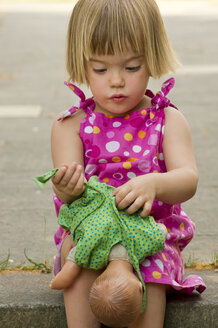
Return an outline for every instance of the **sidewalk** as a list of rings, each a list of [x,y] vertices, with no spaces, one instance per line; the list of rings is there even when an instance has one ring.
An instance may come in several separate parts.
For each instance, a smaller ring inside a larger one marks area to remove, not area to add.
[[[36,187],[31,178],[47,171],[52,167],[50,152],[50,131],[53,120],[59,112],[70,107],[77,99],[62,83],[68,78],[64,67],[65,47],[65,38],[70,9],[52,10],[52,6],[47,10],[37,10],[37,6],[25,11],[25,5],[6,9],[1,2],[0,7],[0,178],[1,182],[0,195],[1,202],[0,221],[0,239],[1,243],[0,260],[6,257],[10,249],[12,265],[22,264],[25,260],[24,248],[30,258],[38,262],[45,260],[51,265],[56,251],[53,240],[53,235],[57,227],[51,189],[49,185],[42,192]],[[184,67],[176,76],[176,86],[169,96],[173,102],[179,107],[189,121],[200,177],[199,188],[194,198],[184,204],[183,208],[196,224],[195,237],[183,253],[185,263],[194,261],[206,263],[210,263],[218,253],[218,222],[217,218],[218,208],[217,196],[218,192],[218,144],[217,131],[218,113],[217,109],[218,97],[217,86],[218,68],[218,40],[216,31],[218,31],[218,11],[214,1],[203,2],[206,7],[198,7],[199,1],[186,1],[186,14],[175,8],[175,2],[171,1],[164,9],[164,2],[160,1],[164,15],[164,21],[174,48]],[[56,327],[54,322],[57,318],[57,327],[64,327],[64,313],[62,294],[48,290],[49,275],[25,274],[12,273],[8,274],[0,273],[0,327],[38,327],[38,322],[46,327]],[[218,295],[217,272],[199,272],[208,284],[208,289],[201,297],[172,299],[168,304],[166,327],[203,327],[218,328],[217,294]],[[152,80],[148,88],[158,91],[161,83]],[[12,113],[10,117],[4,114],[5,110]],[[165,76],[161,82],[169,77]]]
[[[64,309],[62,292],[49,290],[48,284],[52,275],[43,275],[27,273],[23,274],[19,273],[10,273],[8,274],[1,274],[1,287],[0,322],[0,327],[5,328],[63,328],[67,327]],[[218,297],[217,290],[218,276],[213,272],[201,272],[202,277],[204,278],[207,284],[207,290],[200,296],[194,293],[192,296],[180,295],[173,295],[168,297],[165,322],[164,328],[218,328]]]

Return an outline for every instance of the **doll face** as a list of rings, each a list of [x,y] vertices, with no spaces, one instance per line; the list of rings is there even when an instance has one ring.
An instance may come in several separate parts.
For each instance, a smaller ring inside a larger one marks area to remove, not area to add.
[[[146,106],[146,99],[144,96],[149,80],[149,75],[143,55],[135,53],[129,50],[124,53],[118,53],[114,55],[94,55],[87,63],[87,76],[90,88],[92,92],[96,105],[96,111],[102,112],[106,114],[123,115],[131,111],[133,111]]]

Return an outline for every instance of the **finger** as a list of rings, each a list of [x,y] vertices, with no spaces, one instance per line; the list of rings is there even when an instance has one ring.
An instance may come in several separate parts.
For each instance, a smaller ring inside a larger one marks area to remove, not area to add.
[[[68,185],[69,182],[74,174],[74,173],[76,170],[77,164],[73,162],[68,168],[65,175],[60,183],[61,183],[62,186],[64,186]]]
[[[149,215],[151,211],[152,206],[152,202],[150,201],[148,201],[144,204],[142,212],[140,214],[141,217],[145,217]]]
[[[120,210],[121,210],[127,207],[132,204],[135,200],[135,196],[136,197],[134,193],[131,192],[129,193],[117,204],[117,208]]]
[[[116,194],[115,201],[117,207],[120,203],[126,196],[126,195],[131,191],[127,188],[124,187],[120,189]]]
[[[60,168],[52,179],[52,182],[55,184],[59,184],[65,174],[67,170],[68,169],[64,166]]]
[[[68,183],[68,188],[72,190],[75,188],[78,182],[78,180],[79,180],[83,170],[82,166],[77,164],[75,169]]]
[[[142,197],[138,197],[133,203],[126,211],[126,214],[130,215],[136,212],[137,211],[143,206],[144,202],[143,198]]]
[[[74,189],[75,196],[76,195],[78,195],[85,190],[85,184],[84,186],[85,178],[82,172]]]

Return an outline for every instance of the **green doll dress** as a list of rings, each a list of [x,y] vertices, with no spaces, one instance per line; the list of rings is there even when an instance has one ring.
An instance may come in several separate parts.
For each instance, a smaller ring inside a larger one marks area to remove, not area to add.
[[[154,254],[160,251],[164,248],[164,241],[162,233],[160,229],[152,216],[148,216],[144,219],[139,215],[139,211],[131,215],[127,215],[124,210],[118,210],[115,204],[115,198],[111,193],[115,188],[105,183],[100,183],[97,176],[93,176],[85,183],[86,187],[84,192],[81,197],[70,204],[63,204],[60,209],[58,220],[59,225],[71,232],[73,240],[76,244],[75,262],[85,268],[98,270],[107,266],[109,254],[112,247],[119,243],[127,249],[131,264],[137,273],[144,289],[143,298],[143,311],[145,308],[145,285],[140,272],[139,265],[145,258]],[[56,168],[43,176],[34,178],[34,181],[41,187],[57,172]]]

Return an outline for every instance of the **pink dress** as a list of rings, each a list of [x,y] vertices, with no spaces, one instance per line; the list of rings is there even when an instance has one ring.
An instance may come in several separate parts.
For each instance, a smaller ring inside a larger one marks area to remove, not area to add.
[[[77,110],[84,110],[87,116],[81,121],[80,128],[80,136],[84,146],[84,162],[86,179],[88,180],[92,175],[97,175],[100,181],[116,187],[120,186],[132,178],[141,175],[158,172],[166,172],[166,168],[164,158],[162,146],[165,122],[165,115],[164,108],[170,106],[174,107],[166,96],[170,90],[174,85],[174,79],[171,78],[163,84],[161,91],[154,96],[150,90],[145,91],[147,96],[151,97],[151,107],[147,108],[143,108],[121,117],[102,114],[104,113],[94,112],[95,105],[92,98],[86,100],[84,95],[81,90],[70,84],[66,83],[81,99],[79,105],[73,107],[63,115],[60,119],[70,116]],[[194,275],[189,276],[184,280],[184,267],[181,252],[193,237],[195,228],[194,224],[182,209],[181,204],[171,205],[155,200],[152,209],[151,214],[157,222],[163,223],[168,230],[168,234],[164,250],[148,258],[141,264],[140,268],[142,276],[145,282],[160,283],[171,285],[175,290],[190,294],[194,289],[202,294],[206,287],[201,277]],[[55,241],[58,248],[58,253],[55,262],[54,270],[55,274],[60,270],[60,251],[62,243],[70,231],[64,231],[60,226],[55,235]],[[54,196],[55,205],[58,214],[61,203],[56,196]]]

